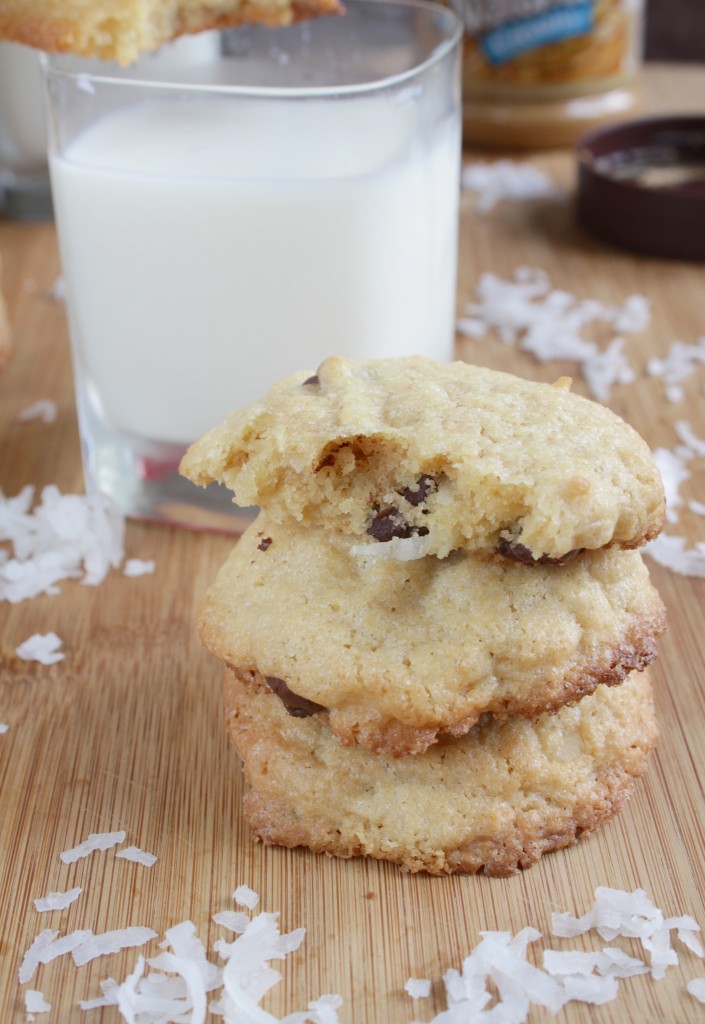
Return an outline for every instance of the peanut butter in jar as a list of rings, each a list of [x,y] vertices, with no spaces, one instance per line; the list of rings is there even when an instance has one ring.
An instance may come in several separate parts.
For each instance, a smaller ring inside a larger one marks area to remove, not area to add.
[[[639,73],[642,57],[644,0],[451,0],[464,21],[463,92],[464,141],[468,144],[529,148],[564,147],[573,143],[584,131],[605,120],[628,118],[639,108]]]

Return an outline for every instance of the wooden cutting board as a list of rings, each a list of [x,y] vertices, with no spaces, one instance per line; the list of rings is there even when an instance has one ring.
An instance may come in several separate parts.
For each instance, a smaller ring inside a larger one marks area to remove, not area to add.
[[[97,589],[65,582],[59,595],[1,607],[0,721],[10,728],[0,739],[0,1021],[24,1021],[23,992],[16,979],[21,956],[41,929],[103,931],[135,924],[163,930],[189,917],[209,949],[221,932],[210,915],[232,906],[231,892],[244,882],[261,894],[261,909],[280,912],[283,931],[306,926],[305,944],[282,965],[283,981],[264,1001],[277,1016],[301,1008],[322,993],[341,993],[344,1024],[401,1024],[429,1020],[445,1006],[441,974],[464,959],[485,929],[517,930],[531,923],[548,936],[552,910],[582,913],[591,905],[595,887],[645,888],[666,914],[690,913],[705,927],[705,809],[703,759],[705,752],[705,581],[676,575],[653,564],[653,578],[668,606],[671,628],[652,673],[661,728],[661,743],[645,780],[618,819],[572,849],[549,856],[532,869],[509,879],[410,876],[384,864],[360,860],[345,862],[253,844],[241,814],[242,782],[237,757],[226,741],[221,712],[221,669],[200,647],[193,624],[201,597],[233,542],[232,538],[131,522],[126,541],[127,556],[156,560],[155,574],[134,580],[115,572]],[[675,446],[674,422],[685,419],[704,438],[703,366],[686,382],[683,403],[666,403],[661,382],[643,375],[648,357],[666,352],[675,338],[692,344],[705,334],[705,278],[702,266],[643,259],[609,249],[575,226],[572,203],[509,203],[479,216],[468,194],[462,204],[459,310],[469,301],[483,269],[508,277],[519,264],[545,268],[556,287],[614,304],[639,291],[652,300],[652,325],[625,345],[639,376],[634,384],[615,387],[609,404],[642,432],[651,446]],[[12,496],[25,485],[57,484],[64,493],[82,490],[65,313],[48,294],[60,270],[53,227],[0,222],[0,251],[16,351],[0,382],[0,489]],[[601,1024],[687,1024],[705,1019],[705,1009],[684,991],[688,979],[705,975],[705,963],[684,950],[679,964],[660,983],[641,976],[622,983],[619,999],[598,1009],[574,1002],[559,1015],[562,1021]],[[76,1003],[99,994],[99,980],[109,975],[121,981],[136,963],[132,950],[76,968],[68,956],[40,968],[32,982],[53,1006],[46,1024],[118,1021],[116,1009],[83,1013]],[[585,391],[575,364],[540,364],[514,348],[489,339],[459,342],[459,356],[543,381],[573,374],[576,390]],[[646,77],[650,109],[702,110],[705,105],[705,70],[653,66]],[[65,866],[58,855],[92,832],[126,829],[127,841],[158,855],[153,868],[116,860],[111,850]],[[32,633],[50,631],[62,636],[67,658],[51,668],[22,661],[13,652]],[[81,885],[81,897],[66,911],[39,915],[34,898]],[[17,413],[41,397],[57,401],[59,418],[52,424],[18,422]],[[574,167],[569,153],[537,156],[536,163],[571,188]],[[705,520],[685,508],[675,528],[692,542],[705,539]],[[701,459],[683,489],[684,498],[705,501],[705,463]],[[433,979],[432,998],[414,1003],[403,990],[408,977]],[[529,1020],[544,1022],[550,1015],[535,1008]]]

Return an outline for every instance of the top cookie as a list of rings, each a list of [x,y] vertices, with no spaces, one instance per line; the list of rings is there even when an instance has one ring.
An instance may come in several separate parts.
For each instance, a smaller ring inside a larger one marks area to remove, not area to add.
[[[314,374],[299,372],[277,384],[263,400],[233,414],[189,449],[180,465],[182,473],[201,486],[217,480],[234,490],[239,505],[261,505],[279,522],[292,517],[303,525],[321,527],[349,535],[355,544],[377,545],[382,553],[405,559],[430,554],[444,557],[454,549],[503,554],[522,561],[562,561],[583,549],[596,549],[613,544],[633,548],[658,535],[664,519],[664,489],[645,442],[631,427],[608,409],[560,386],[528,382],[515,376],[459,362],[443,364],[421,357],[360,361],[331,357]]]
[[[225,28],[251,22],[274,26],[288,25],[297,20],[325,13],[340,13],[339,0],[169,0],[113,0],[108,11],[102,0],[3,0],[0,16],[0,39],[18,42],[48,51],[71,52],[77,55],[115,60],[124,65],[130,64],[143,53],[155,50],[164,43],[181,35],[216,28]]]

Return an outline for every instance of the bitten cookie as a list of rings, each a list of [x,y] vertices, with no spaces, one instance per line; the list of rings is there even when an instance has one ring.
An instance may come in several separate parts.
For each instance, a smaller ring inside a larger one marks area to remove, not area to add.
[[[500,877],[530,866],[544,853],[570,845],[615,814],[632,791],[635,779],[641,775],[657,736],[649,681],[643,676],[633,676],[616,689],[601,688],[575,706],[535,719],[484,720],[462,739],[442,743],[420,756],[395,760],[340,745],[320,718],[290,718],[273,692],[245,685],[228,671],[225,684],[226,724],[244,763],[245,776],[250,786],[244,809],[253,833],[268,844],[302,846],[343,857],[366,855],[435,874],[484,872]]]
[[[496,552],[521,561],[564,561],[580,550],[609,546],[636,547],[659,533],[664,519],[663,487],[647,446],[637,433],[610,410],[558,386],[529,382],[511,375],[458,362],[444,365],[421,357],[355,362],[332,356],[314,374],[298,373],[277,384],[265,399],[233,415],[190,448],[182,461],[182,472],[200,486],[217,480],[233,490],[240,505],[260,505],[281,522],[291,517],[306,526],[347,534],[353,544],[388,548],[396,557],[443,556],[458,548],[486,554]]]
[[[18,42],[49,51],[70,52],[80,55],[115,60],[123,64],[130,64],[143,53],[154,50],[164,43],[182,34],[240,25],[245,22],[257,22],[272,26],[288,25],[297,20],[324,13],[341,12],[337,0],[113,0],[108,6],[101,0],[3,0],[0,10],[0,39]]]
[[[320,530],[277,524],[263,512],[238,542],[208,592],[200,616],[200,634],[208,650],[254,684],[268,682],[295,714],[322,715],[340,740],[396,756],[424,751],[443,734],[464,735],[483,714],[535,716],[581,698],[601,684],[618,684],[631,669],[641,669],[656,656],[656,639],[664,628],[664,608],[639,553],[615,548],[585,554],[564,566],[528,566],[500,558],[486,561],[457,551],[444,560],[430,557],[404,563],[352,555],[345,540]]]

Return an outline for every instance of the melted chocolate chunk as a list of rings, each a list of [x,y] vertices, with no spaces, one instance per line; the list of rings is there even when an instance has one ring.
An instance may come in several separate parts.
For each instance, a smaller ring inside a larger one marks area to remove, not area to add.
[[[366,532],[376,540],[382,543],[388,542],[395,538],[407,539],[413,536],[426,536],[430,531],[425,527],[418,527],[407,522],[399,510],[393,506],[389,506],[378,511],[368,526]]]
[[[263,537],[257,546],[259,551],[265,551],[269,548],[272,543],[272,539],[269,537]]]
[[[293,692],[284,681],[276,677],[265,677],[268,686],[280,699],[289,715],[299,718],[305,718],[326,710],[326,708]]]
[[[505,538],[501,538],[496,551],[503,556],[525,565],[563,565],[569,563],[586,549],[578,549],[572,550],[561,556],[554,557],[543,555],[536,559],[527,547],[517,542],[512,542]]]
[[[415,507],[419,506],[425,502],[430,494],[434,493],[438,488],[438,484],[436,478],[430,475],[423,474],[418,480],[415,488],[406,488],[401,494],[408,503]]]
[[[315,386],[320,386],[320,381],[318,375],[314,374],[303,382],[302,386],[308,386],[306,385]]]

